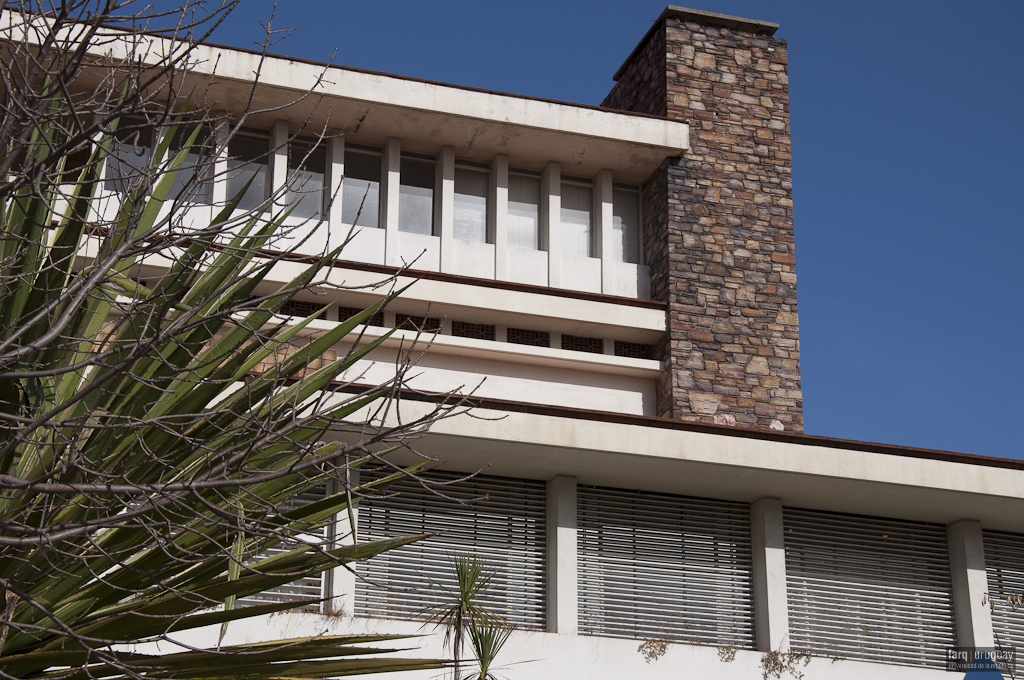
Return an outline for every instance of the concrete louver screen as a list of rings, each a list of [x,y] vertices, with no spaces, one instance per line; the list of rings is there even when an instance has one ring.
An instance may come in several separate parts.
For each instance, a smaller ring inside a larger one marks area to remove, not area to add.
[[[426,608],[443,600],[445,588],[452,590],[456,587],[450,556],[457,552],[474,554],[497,571],[490,590],[479,599],[522,629],[543,629],[546,619],[546,533],[545,482],[480,476],[449,486],[435,487],[436,492],[427,490],[415,481],[403,481],[387,487],[386,492],[396,494],[385,498],[364,498],[358,505],[358,540],[365,541],[388,537],[434,532],[436,536],[387,552],[357,565],[355,614],[380,618],[423,619]],[[453,481],[463,475],[433,472],[423,476],[436,481]]]
[[[940,525],[784,508],[784,530],[791,648],[816,655],[875,661],[895,664],[943,668],[945,648],[956,646],[946,528]]]
[[[293,582],[238,601],[239,606],[243,606],[273,602],[296,601],[302,599],[323,597],[323,573],[299,579]],[[320,486],[298,495],[287,502],[282,509],[286,511],[301,505],[322,499],[326,496],[326,487]],[[259,557],[279,555],[304,545],[297,541],[280,544],[260,555]],[[326,536],[327,527],[322,527],[310,538],[316,541],[323,540]],[[313,611],[320,611],[320,604],[310,606]]]
[[[1013,647],[1024,651],[1024,535],[1008,533],[985,531],[983,535],[989,598],[993,609],[992,620],[996,645],[1000,647]]]
[[[605,636],[658,639],[681,643],[754,648],[753,607],[751,589],[752,566],[749,505],[745,504],[625,490],[581,486],[577,489],[579,622],[580,633]]]

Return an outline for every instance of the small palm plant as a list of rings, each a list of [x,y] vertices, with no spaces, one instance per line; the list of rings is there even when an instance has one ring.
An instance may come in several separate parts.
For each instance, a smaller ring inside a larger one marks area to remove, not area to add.
[[[497,570],[486,565],[478,556],[464,553],[456,553],[450,556],[457,584],[454,590],[441,586],[445,594],[441,603],[428,609],[428,622],[445,629],[444,644],[453,650],[453,675],[456,680],[460,679],[460,665],[462,650],[468,635],[480,664],[480,673],[470,677],[483,679],[490,678],[489,670],[494,658],[507,639],[512,629],[504,617],[480,601],[490,589]]]
[[[466,680],[498,680],[491,672],[495,659],[513,631],[512,626],[494,625],[483,625],[479,626],[472,626],[469,631],[471,645],[474,651],[480,671],[469,676]]]

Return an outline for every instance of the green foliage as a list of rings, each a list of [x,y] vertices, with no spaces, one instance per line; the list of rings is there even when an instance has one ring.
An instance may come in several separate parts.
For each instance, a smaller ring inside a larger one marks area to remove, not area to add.
[[[452,649],[453,655],[454,677],[459,678],[460,659],[466,636],[469,635],[481,666],[479,678],[486,680],[493,659],[507,639],[511,629],[504,617],[481,602],[481,598],[490,589],[496,570],[487,566],[478,556],[464,553],[451,554],[452,567],[456,578],[456,588],[452,589],[441,586],[444,596],[441,603],[428,610],[428,621],[445,631],[444,644]]]
[[[169,192],[200,130],[172,153],[176,124],[169,127],[110,220],[99,219],[102,158],[114,145],[111,127],[95,144],[75,183],[68,185],[63,163],[0,200],[0,587],[6,607],[0,625],[0,672],[9,677],[313,678],[442,666],[436,661],[374,658],[387,650],[362,645],[393,640],[391,636],[341,636],[159,654],[140,644],[206,626],[216,626],[312,603],[316,600],[235,608],[219,606],[417,539],[404,537],[342,547],[303,541],[345,510],[361,489],[343,489],[316,502],[285,511],[286,500],[377,458],[369,453],[399,442],[402,431],[382,431],[362,425],[355,444],[319,441],[333,426],[387,397],[394,383],[346,394],[330,394],[331,385],[388,336],[364,344],[332,362],[321,357],[365,322],[379,305],[325,330],[311,333],[317,314],[288,325],[278,313],[295,292],[309,288],[338,252],[315,259],[284,284],[271,284],[282,261],[262,251],[282,228],[287,213],[231,218],[241,194],[221,209],[209,225],[184,226],[168,214]],[[34,170],[61,142],[53,127],[37,125],[18,166]],[[372,485],[386,484],[403,474],[396,473]],[[285,552],[263,557],[276,546]]]
[[[467,680],[498,680],[491,672],[495,659],[514,629],[508,626],[489,624],[471,626],[469,630],[470,642],[480,671],[469,676]]]

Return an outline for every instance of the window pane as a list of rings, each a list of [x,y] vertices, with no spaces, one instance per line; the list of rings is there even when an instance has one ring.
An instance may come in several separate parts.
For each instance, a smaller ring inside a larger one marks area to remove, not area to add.
[[[593,198],[592,188],[576,185],[562,183],[561,188],[561,229],[560,233],[561,249],[564,254],[586,257],[591,257],[591,215],[593,203]]]
[[[433,199],[435,179],[435,162],[402,157],[400,169],[399,231],[427,235],[433,235]]]
[[[169,193],[170,198],[196,203],[212,203],[212,184],[209,180],[212,170],[212,163],[210,143],[210,136],[207,130],[201,130],[186,156],[181,167],[176,176]],[[168,160],[172,159],[194,132],[194,128],[186,126],[179,130],[168,154]],[[197,170],[199,175],[202,180],[196,180]]]
[[[379,226],[379,189],[381,174],[381,156],[345,150],[345,176],[342,183],[342,222],[347,225],[355,225],[375,228]]]
[[[460,168],[455,169],[454,223],[454,237],[461,240],[479,242],[487,242],[486,216],[489,176],[486,172]]]
[[[639,231],[640,227],[639,218],[639,194],[635,192],[615,189],[613,193],[613,209],[612,258],[616,261],[635,263],[639,263]]]
[[[105,190],[127,193],[133,183],[133,179],[138,179],[148,166],[152,152],[152,133],[143,119],[122,119],[118,130],[115,134],[116,145],[107,161]]]
[[[265,139],[237,135],[229,141],[229,152],[227,190],[227,196],[229,200],[234,198],[250,180],[254,180],[237,207],[241,210],[253,210],[267,198],[267,185],[269,141]]]
[[[540,178],[509,174],[509,185],[507,237],[508,246],[536,250],[540,250],[539,229]]]
[[[286,203],[294,206],[291,216],[306,219],[319,216],[323,207],[323,196],[326,156],[324,146],[313,148],[308,144],[293,141],[289,146],[288,190],[286,194]]]

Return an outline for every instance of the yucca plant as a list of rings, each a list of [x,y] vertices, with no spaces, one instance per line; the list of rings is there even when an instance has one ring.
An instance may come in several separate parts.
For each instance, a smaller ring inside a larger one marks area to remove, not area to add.
[[[116,146],[114,117],[88,146],[90,154],[70,180],[66,158],[50,159],[67,146],[59,125],[38,124],[19,146],[10,140],[1,159],[16,175],[0,198],[0,649],[0,674],[21,678],[314,678],[443,666],[439,661],[378,658],[386,650],[363,645],[391,641],[391,636],[332,636],[218,648],[214,633],[207,647],[171,653],[144,643],[173,640],[178,633],[314,604],[316,600],[231,607],[235,600],[416,540],[409,536],[340,548],[310,539],[365,490],[342,487],[346,469],[380,463],[384,455],[426,427],[446,409],[390,429],[364,413],[391,400],[402,380],[401,370],[387,384],[358,388],[341,378],[388,336],[361,344],[360,337],[335,361],[324,356],[359,328],[381,305],[313,333],[318,313],[291,323],[278,313],[296,292],[328,284],[323,273],[339,251],[325,253],[284,284],[271,283],[287,255],[268,252],[288,212],[235,215],[240,193],[206,225],[190,225],[167,206],[183,199],[169,194],[199,135],[198,126],[173,150],[180,126],[169,124],[146,162],[125,185],[113,217],[102,221],[98,198],[103,160]],[[335,491],[317,502],[286,510],[287,500],[328,481]],[[396,471],[374,486],[408,474]],[[286,551],[264,557],[275,546]]]

